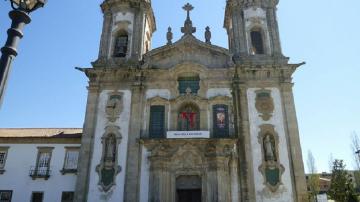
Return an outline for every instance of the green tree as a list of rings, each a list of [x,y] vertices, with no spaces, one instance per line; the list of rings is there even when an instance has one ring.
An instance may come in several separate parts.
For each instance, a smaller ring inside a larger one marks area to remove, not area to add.
[[[309,196],[309,200],[312,201],[317,201],[317,196],[320,190],[320,184],[319,186],[320,177],[318,173],[317,175],[317,171],[315,163],[315,159],[311,151],[309,149],[308,154],[307,164],[308,170],[308,174],[309,172],[308,179]]]
[[[335,160],[333,164],[332,175],[331,186],[329,191],[328,194],[332,199],[338,202],[358,202],[358,201],[354,193],[353,185],[352,181],[349,177],[346,170],[345,169],[345,165],[342,160]]]

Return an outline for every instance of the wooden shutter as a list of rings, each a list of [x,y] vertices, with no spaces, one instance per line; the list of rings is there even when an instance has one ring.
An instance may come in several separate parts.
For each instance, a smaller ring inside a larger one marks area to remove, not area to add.
[[[163,138],[164,136],[165,130],[164,126],[165,122],[165,106],[151,106],[150,109],[150,117],[149,130],[149,134],[151,138]]]

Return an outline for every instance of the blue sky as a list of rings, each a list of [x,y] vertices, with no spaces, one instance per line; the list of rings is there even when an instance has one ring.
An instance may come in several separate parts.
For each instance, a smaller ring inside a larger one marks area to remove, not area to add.
[[[319,172],[328,170],[328,160],[331,152],[335,158],[345,159],[349,169],[354,165],[350,148],[350,134],[355,131],[360,135],[360,111],[359,102],[360,98],[359,87],[360,30],[359,26],[360,14],[360,0],[342,0],[341,2],[333,0],[280,0],[278,15],[283,52],[294,63],[306,61],[306,65],[300,68],[294,75],[294,91],[304,160],[307,160],[307,151],[311,150],[315,157]],[[32,14],[33,22],[24,29],[25,36],[19,45],[19,55],[14,62],[5,97],[0,113],[0,127],[82,127],[85,113],[87,80],[83,74],[75,70],[74,66],[91,67],[90,62],[96,60],[102,26],[102,15],[99,8],[100,0],[65,0],[59,1],[49,0],[45,8],[39,10]],[[206,25],[211,27],[213,44],[227,47],[227,35],[223,27],[225,0],[152,0],[157,22],[157,30],[153,38],[153,48],[165,45],[167,27],[172,26],[175,41],[181,36],[180,30],[185,18],[185,14],[181,7],[189,1],[195,8],[191,15],[194,24],[197,28],[196,36],[202,40]],[[0,45],[5,44],[6,31],[11,24],[7,14],[10,9],[9,2],[0,1]]]

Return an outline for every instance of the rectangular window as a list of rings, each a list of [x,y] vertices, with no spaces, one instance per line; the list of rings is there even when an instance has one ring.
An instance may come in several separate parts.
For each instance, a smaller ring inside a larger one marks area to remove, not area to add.
[[[11,202],[12,196],[12,191],[8,190],[0,190],[0,202]]]
[[[213,108],[213,127],[214,137],[228,137],[229,135],[229,125],[228,106],[226,105],[214,105]]]
[[[3,174],[5,171],[5,166],[7,157],[8,149],[10,147],[0,147],[0,174]]]
[[[64,166],[62,172],[63,174],[68,173],[76,173],[78,164],[79,150],[79,148],[77,147],[67,147],[66,150],[64,162]]]
[[[43,202],[43,198],[44,194],[43,192],[33,192],[31,198],[31,202]]]
[[[50,176],[51,171],[50,168],[50,164],[52,153],[53,147],[39,147],[38,150],[38,154],[36,164],[30,171],[30,175],[33,179],[40,178],[44,178],[47,180]]]
[[[150,116],[149,129],[149,133],[151,138],[160,138],[164,137],[165,129],[164,124],[165,126],[165,106],[161,106],[157,105],[159,106],[151,106],[150,109]]]
[[[62,192],[61,202],[73,202],[74,200],[74,192]]]
[[[178,79],[179,87],[179,93],[182,94],[189,94],[187,93],[193,94],[197,94],[199,89],[200,89],[200,83],[199,85],[200,78],[197,76],[193,76],[195,77],[181,77]]]

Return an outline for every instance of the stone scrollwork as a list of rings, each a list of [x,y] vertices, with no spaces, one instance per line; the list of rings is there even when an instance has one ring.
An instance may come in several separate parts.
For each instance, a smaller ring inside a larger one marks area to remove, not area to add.
[[[272,97],[271,96],[271,92],[272,91],[263,89],[261,90],[256,91],[256,101],[255,106],[258,112],[262,114],[260,116],[264,121],[268,121],[271,118],[274,111],[274,102]]]
[[[107,115],[107,117],[110,122],[114,122],[119,118],[120,114],[123,109],[123,93],[117,92],[113,92],[109,94],[109,97],[107,102],[105,111]]]
[[[262,173],[264,179],[264,183],[272,192],[276,192],[282,183],[281,179],[283,172],[284,174],[285,168],[281,164],[279,160],[279,137],[275,131],[274,126],[269,124],[264,125],[260,126],[261,131],[258,137],[259,144],[261,145],[262,153],[262,163],[258,170]]]
[[[120,128],[117,126],[107,126],[104,134],[102,138],[102,155],[100,164],[95,168],[99,175],[99,182],[98,184],[101,191],[105,192],[109,192],[115,184],[115,179],[117,174],[121,171],[121,167],[118,164],[118,148],[121,141],[122,137],[120,133]]]

